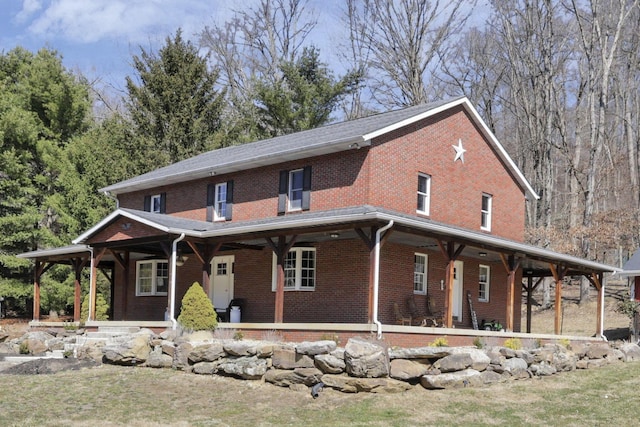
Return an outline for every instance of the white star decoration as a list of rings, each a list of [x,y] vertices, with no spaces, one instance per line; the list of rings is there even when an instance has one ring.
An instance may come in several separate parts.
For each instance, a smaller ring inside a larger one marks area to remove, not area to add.
[[[454,159],[454,164],[459,158],[464,164],[464,154],[467,150],[463,148],[461,139],[459,139],[457,147],[456,145],[452,145],[456,153]]]

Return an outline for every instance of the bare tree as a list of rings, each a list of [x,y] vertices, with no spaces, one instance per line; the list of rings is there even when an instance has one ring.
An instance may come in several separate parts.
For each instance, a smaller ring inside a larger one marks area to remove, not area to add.
[[[237,141],[254,139],[253,124],[258,121],[252,101],[255,94],[255,84],[258,80],[276,83],[281,76],[279,68],[282,63],[292,63],[298,58],[309,35],[316,25],[317,21],[313,12],[307,8],[308,0],[261,0],[258,7],[235,11],[232,19],[226,23],[207,26],[200,34],[200,45],[209,51],[212,63],[220,69],[220,83],[226,87],[229,106],[225,112],[225,121],[228,134],[227,139]]]
[[[439,50],[445,49],[453,40],[464,26],[475,4],[475,0],[457,0],[444,2],[423,0],[363,0],[350,4],[348,22],[355,27],[350,29],[351,36],[359,46],[367,46],[370,52],[366,53],[369,82],[376,101],[385,108],[415,105],[435,99],[435,95],[428,90],[431,80],[429,75],[437,71],[439,63]]]

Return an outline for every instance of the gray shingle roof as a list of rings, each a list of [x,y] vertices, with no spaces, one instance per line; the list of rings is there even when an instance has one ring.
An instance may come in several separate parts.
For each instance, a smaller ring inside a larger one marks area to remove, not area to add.
[[[640,276],[640,249],[638,249],[626,262],[623,267],[623,272],[619,275],[623,277],[628,276],[634,277],[635,276]]]
[[[364,143],[363,137],[451,103],[465,99],[461,97],[421,105],[374,115],[367,117],[329,125],[313,129],[255,142],[213,150],[133,178],[100,189],[100,191],[114,194],[145,189],[178,182],[205,177],[213,173],[220,174],[322,154],[348,149],[353,142]]]

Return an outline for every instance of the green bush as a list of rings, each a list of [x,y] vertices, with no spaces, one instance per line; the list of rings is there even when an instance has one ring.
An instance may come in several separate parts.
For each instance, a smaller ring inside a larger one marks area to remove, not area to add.
[[[214,330],[217,326],[217,316],[210,300],[198,282],[194,282],[185,294],[182,300],[181,312],[177,320],[182,327],[187,330]]]
[[[518,350],[522,349],[522,343],[520,339],[518,338],[508,338],[510,339],[506,339],[503,345],[505,347],[514,350]]]
[[[101,293],[97,293],[96,296],[95,320],[100,321],[108,320],[109,318],[108,313],[109,307]],[[85,296],[81,305],[81,320],[86,321],[88,317],[89,311],[89,294],[85,295]]]

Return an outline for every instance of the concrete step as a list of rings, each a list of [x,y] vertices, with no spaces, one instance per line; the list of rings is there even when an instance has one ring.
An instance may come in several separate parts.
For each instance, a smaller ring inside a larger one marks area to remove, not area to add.
[[[135,326],[101,326],[98,328],[98,332],[107,333],[114,335],[134,334],[140,331],[140,328]]]

